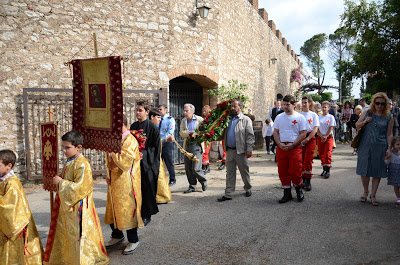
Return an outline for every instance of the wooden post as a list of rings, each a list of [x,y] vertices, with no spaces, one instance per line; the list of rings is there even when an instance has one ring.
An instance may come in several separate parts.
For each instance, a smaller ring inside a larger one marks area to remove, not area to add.
[[[97,59],[98,55],[98,51],[97,42],[97,38],[96,33],[93,33],[94,48],[95,52],[95,56]]]
[[[50,212],[52,212],[54,200],[54,196],[53,191],[50,191]],[[53,120],[53,106],[49,106],[49,122],[52,122]]]

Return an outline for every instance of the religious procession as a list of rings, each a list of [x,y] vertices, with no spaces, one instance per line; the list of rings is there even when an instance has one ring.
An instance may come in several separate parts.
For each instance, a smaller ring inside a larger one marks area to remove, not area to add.
[[[170,1],[51,1],[3,0],[0,6],[0,182],[0,265],[19,264],[91,265],[98,264],[399,264],[400,150],[400,97],[398,65],[398,35],[393,27],[399,21],[396,1],[352,0],[335,3],[316,1],[301,13],[295,0],[273,1],[237,0],[215,1],[196,0]],[[331,70],[324,62],[326,56],[332,61]],[[376,34],[386,28],[387,37]],[[321,14],[311,13],[314,4]],[[336,28],[333,33],[316,33]],[[281,32],[286,31],[292,46]]]

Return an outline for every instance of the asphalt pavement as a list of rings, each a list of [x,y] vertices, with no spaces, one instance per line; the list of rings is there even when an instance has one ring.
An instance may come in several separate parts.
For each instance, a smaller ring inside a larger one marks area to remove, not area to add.
[[[280,185],[274,155],[269,155],[264,151],[255,151],[250,161],[251,180],[253,187],[253,195],[248,198],[244,196],[243,183],[237,170],[237,192],[232,201],[216,202],[217,198],[224,194],[225,180],[225,170],[217,170],[218,163],[212,164],[210,173],[206,175],[208,182],[208,191],[182,194],[189,187],[182,165],[176,166],[177,184],[172,187],[172,201],[167,204],[159,205],[159,212],[145,228],[139,230],[140,246],[132,255],[121,255],[126,243],[108,251],[112,264],[277,264],[400,264],[400,206],[395,204],[396,197],[392,186],[387,186],[386,179],[382,180],[376,198],[381,204],[377,207],[372,206],[369,199],[367,203],[361,203],[362,187],[360,177],[355,174],[357,156],[352,155],[352,148],[348,145],[338,145],[333,154],[333,166],[330,179],[323,179],[318,175],[323,171],[319,160],[314,160],[313,171],[315,175],[311,182],[313,190],[305,193],[305,200],[300,203],[295,199],[285,204],[277,203],[283,194]],[[49,193],[41,188],[25,190],[43,244],[45,247],[50,221]],[[94,196],[96,208],[101,220],[104,218],[107,186],[103,179],[94,183]],[[109,240],[111,232],[108,225],[102,224],[105,242]]]

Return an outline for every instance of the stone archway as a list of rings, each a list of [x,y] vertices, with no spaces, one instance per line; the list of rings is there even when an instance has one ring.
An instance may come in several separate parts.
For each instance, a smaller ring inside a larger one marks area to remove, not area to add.
[[[201,115],[201,110],[204,105],[216,105],[216,101],[209,97],[207,90],[215,88],[218,86],[218,75],[202,67],[192,66],[185,66],[172,69],[167,73],[170,79],[169,86],[169,114],[175,118],[176,122],[175,138],[181,145],[183,141],[179,135],[179,128],[181,119],[184,117],[183,112],[183,107],[185,103],[192,103],[195,107],[195,115]],[[183,163],[183,156],[176,150],[174,150],[174,163]]]
[[[282,101],[283,97],[284,96],[280,93],[279,92],[276,96],[276,100],[278,101]]]

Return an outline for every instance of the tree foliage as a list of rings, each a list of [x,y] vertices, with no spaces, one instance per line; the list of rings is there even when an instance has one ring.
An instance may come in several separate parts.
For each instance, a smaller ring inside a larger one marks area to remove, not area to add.
[[[334,33],[329,35],[329,42],[328,46],[329,50],[329,56],[332,62],[333,66],[339,85],[339,101],[342,101],[342,96],[347,97],[351,96],[352,82],[353,78],[352,71],[352,65],[351,60],[354,47],[352,44],[354,38],[352,36],[345,27],[339,27]]]
[[[217,96],[220,101],[222,101],[241,98],[244,102],[243,101],[244,105],[248,100],[248,96],[246,96],[246,90],[248,89],[248,85],[243,83],[239,83],[238,80],[229,80],[227,85],[222,85],[215,89],[208,90],[208,94],[212,96]]]
[[[324,62],[321,57],[321,50],[325,49],[327,37],[325,33],[321,33],[313,36],[312,38],[308,39],[300,49],[301,54],[305,56],[308,62],[308,65],[312,70],[313,75],[317,78],[317,82],[319,86],[323,85],[325,74]]]
[[[367,76],[367,84],[366,91],[373,94],[379,91],[386,91],[390,97],[393,90],[400,91],[400,0],[385,0],[381,2],[373,2],[369,3],[365,0],[345,0],[345,11],[342,17],[342,22],[352,36],[356,38],[353,60],[352,75],[358,77]]]

